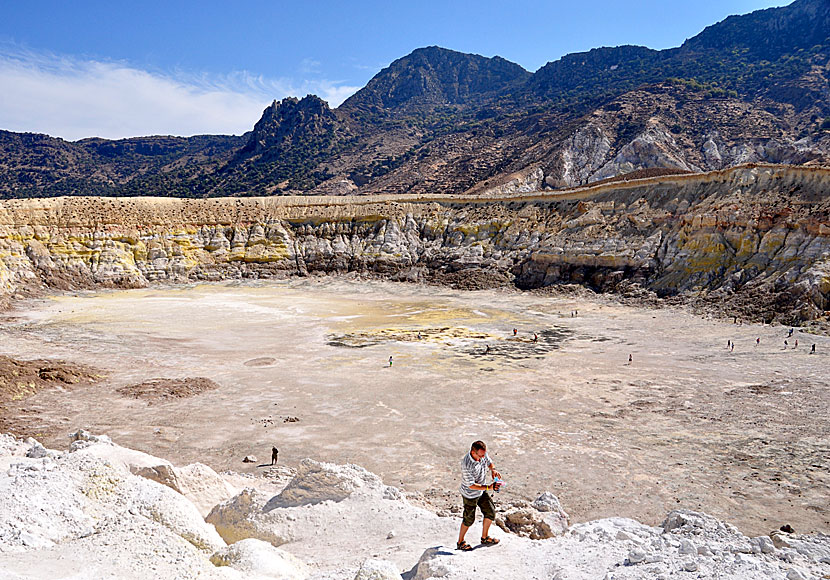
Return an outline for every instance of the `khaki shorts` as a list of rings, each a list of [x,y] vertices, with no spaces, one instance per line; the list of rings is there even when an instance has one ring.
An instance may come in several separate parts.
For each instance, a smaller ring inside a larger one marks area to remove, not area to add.
[[[485,490],[479,498],[463,498],[464,509],[463,516],[463,525],[469,527],[473,525],[475,518],[476,507],[479,507],[485,519],[495,520],[495,507],[493,501]]]

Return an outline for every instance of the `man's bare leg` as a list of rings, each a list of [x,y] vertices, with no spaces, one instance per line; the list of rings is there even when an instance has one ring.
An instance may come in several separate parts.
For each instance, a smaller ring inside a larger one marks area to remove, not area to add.
[[[459,544],[464,541],[465,536],[469,528],[469,526],[467,526],[462,523],[461,525],[459,537],[458,542]]]
[[[482,538],[484,538],[488,537],[488,532],[490,527],[493,522],[493,520],[488,519],[484,519],[482,525]]]

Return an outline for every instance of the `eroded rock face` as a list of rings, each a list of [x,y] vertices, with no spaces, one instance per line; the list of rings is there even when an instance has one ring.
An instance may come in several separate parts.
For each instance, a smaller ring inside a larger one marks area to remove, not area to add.
[[[198,550],[210,553],[225,545],[214,529],[205,523],[194,506],[180,494],[161,484],[132,474],[121,458],[139,452],[115,446],[106,441],[88,442],[87,446],[72,452],[11,463],[7,471],[0,476],[0,514],[0,546],[4,549],[33,547],[48,548],[60,543],[80,539],[95,533],[101,522],[113,518],[145,518],[192,545]],[[104,450],[102,454],[91,453],[96,448]],[[113,451],[123,450],[119,457]]]
[[[623,292],[633,285],[658,295],[700,295],[741,318],[792,323],[820,316],[830,305],[830,170],[771,166],[748,166],[715,173],[665,176],[551,194],[521,192],[540,186],[542,170],[520,175],[511,193],[489,192],[485,198],[460,199],[451,196],[215,199],[209,200],[76,198],[7,201],[0,204],[0,292],[9,294],[41,284],[58,288],[144,285],[157,281],[218,280],[226,278],[284,277],[315,272],[373,272],[405,280],[447,280],[457,273],[488,272],[525,288],[575,282],[598,290]],[[643,146],[671,150],[656,128],[644,137]],[[712,140],[710,155],[721,148]]]
[[[649,127],[629,143],[622,147],[614,158],[610,160],[588,177],[587,182],[597,181],[618,175],[627,173],[640,169],[655,167],[671,168],[692,171],[700,171],[698,167],[688,163],[684,158],[684,153],[678,145],[672,135],[663,127],[656,123],[651,123]]]

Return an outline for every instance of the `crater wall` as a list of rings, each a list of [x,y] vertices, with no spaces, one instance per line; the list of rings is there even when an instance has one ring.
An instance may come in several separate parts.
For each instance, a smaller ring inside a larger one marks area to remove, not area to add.
[[[789,323],[821,317],[830,305],[830,169],[748,164],[723,171],[616,182],[561,192],[500,193],[476,197],[438,195],[338,197],[285,197],[205,199],[137,198],[58,198],[0,201],[0,292],[6,299],[35,288],[135,287],[160,282],[294,276],[317,272],[371,272],[397,279],[477,280],[483,272],[526,289],[563,283],[584,284],[600,291],[637,292],[704,298],[720,305],[726,313]]]

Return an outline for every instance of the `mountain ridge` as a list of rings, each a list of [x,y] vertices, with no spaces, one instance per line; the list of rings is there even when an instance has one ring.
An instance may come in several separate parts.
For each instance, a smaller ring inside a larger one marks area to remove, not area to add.
[[[730,17],[708,27],[678,47],[662,50],[632,45],[596,48],[548,62],[533,73],[500,57],[486,57],[433,46],[418,48],[378,72],[365,86],[334,110],[316,95],[274,101],[245,136],[145,137],[114,141],[90,139],[72,142],[0,131],[0,198],[66,195],[166,195],[196,197],[292,194],[347,194],[485,191],[489,188],[564,188],[644,169],[714,170],[745,162],[827,164],[830,160],[830,6],[826,0],[797,0],[790,5]]]

